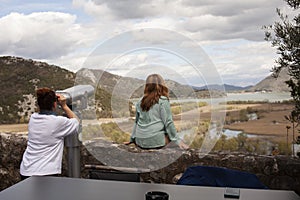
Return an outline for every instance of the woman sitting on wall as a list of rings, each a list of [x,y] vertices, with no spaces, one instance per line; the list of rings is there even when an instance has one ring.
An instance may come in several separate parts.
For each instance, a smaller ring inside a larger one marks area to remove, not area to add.
[[[137,102],[136,107],[136,118],[130,141],[123,144],[129,144],[134,143],[138,146],[143,149],[158,149],[163,147],[169,143],[172,142],[176,143],[181,148],[186,149],[189,147],[179,139],[172,117],[169,99],[169,91],[165,84],[164,79],[160,75],[156,74],[152,74],[147,77],[144,91],[144,95],[142,99]]]

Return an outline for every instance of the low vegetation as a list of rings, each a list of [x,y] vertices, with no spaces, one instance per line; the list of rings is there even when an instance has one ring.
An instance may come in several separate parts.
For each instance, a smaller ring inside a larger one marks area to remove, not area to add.
[[[113,122],[108,122],[110,123],[103,123],[100,125],[90,125],[83,127],[82,132],[82,140],[85,141],[89,141],[93,140],[102,139],[115,143],[117,143],[121,144],[126,141],[129,141],[130,139],[130,134],[123,131],[119,128],[118,124],[117,124]]]
[[[191,102],[185,102],[181,103],[172,103],[171,106],[171,110],[174,115],[177,115],[183,113],[181,112],[186,112],[192,110],[197,109],[201,107],[203,107],[209,105],[205,102],[197,102],[199,103]]]

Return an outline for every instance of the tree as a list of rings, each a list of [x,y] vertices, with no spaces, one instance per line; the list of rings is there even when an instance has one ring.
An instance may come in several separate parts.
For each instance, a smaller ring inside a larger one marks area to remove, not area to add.
[[[246,146],[246,143],[248,138],[246,133],[242,132],[243,133],[239,133],[237,136],[237,140],[239,148],[239,150],[244,150]]]
[[[291,95],[295,103],[295,109],[291,112],[291,116],[296,117],[298,124],[300,120],[300,16],[299,11],[291,20],[288,15],[283,14],[280,9],[277,8],[276,10],[279,17],[280,17],[280,21],[275,22],[274,25],[264,26],[265,32],[265,39],[272,42],[272,46],[276,47],[279,58],[275,61],[276,65],[272,68],[273,76],[276,78],[283,69],[287,69],[290,76],[290,79],[286,81],[286,82],[290,89]],[[299,10],[300,4],[300,0],[285,0],[290,8],[291,8],[295,11]]]
[[[287,120],[292,123],[292,144],[296,143],[295,142],[295,126],[296,128],[295,124],[297,123],[297,119],[296,116],[290,115],[288,116],[284,116],[286,120]],[[294,156],[295,151],[294,146],[293,144],[292,149],[292,155]],[[288,130],[288,125],[287,128]],[[291,128],[290,126],[289,128]]]

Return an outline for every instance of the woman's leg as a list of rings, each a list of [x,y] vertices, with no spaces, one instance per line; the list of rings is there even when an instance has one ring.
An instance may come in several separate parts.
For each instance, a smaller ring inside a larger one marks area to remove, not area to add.
[[[169,144],[170,143],[170,139],[169,139],[168,135],[165,135],[165,145]]]

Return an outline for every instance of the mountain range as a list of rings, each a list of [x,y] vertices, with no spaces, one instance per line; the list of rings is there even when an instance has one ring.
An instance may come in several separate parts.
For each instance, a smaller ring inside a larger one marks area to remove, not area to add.
[[[90,84],[96,87],[96,95],[99,102],[95,102],[98,107],[100,112],[107,117],[111,117],[111,103],[110,99],[113,95],[122,109],[124,99],[133,98],[140,98],[143,94],[144,80],[127,77],[123,77],[100,70],[90,69],[81,69],[75,73],[54,65],[50,65],[46,63],[18,57],[4,56],[0,58],[0,87],[1,91],[0,104],[0,124],[9,123],[15,123],[26,122],[31,113],[36,109],[35,100],[35,88],[47,86],[55,90],[62,90],[66,88],[71,87],[79,83]],[[287,72],[282,72],[277,79],[270,76],[266,78],[254,86],[244,87],[235,86],[224,84],[223,86],[217,85],[212,85],[200,87],[196,87],[187,85],[183,85],[173,80],[165,80],[170,92],[170,97],[185,98],[195,98],[216,97],[227,94],[220,92],[220,88],[224,87],[226,91],[244,92],[247,91],[289,91],[284,81],[288,79]]]
[[[200,87],[193,86],[195,87],[193,87],[195,91],[196,90],[224,90],[228,92],[237,91],[243,91],[248,90],[252,87],[254,86],[248,86],[244,87],[231,85],[227,84],[220,85],[214,84],[210,85],[207,85]]]

